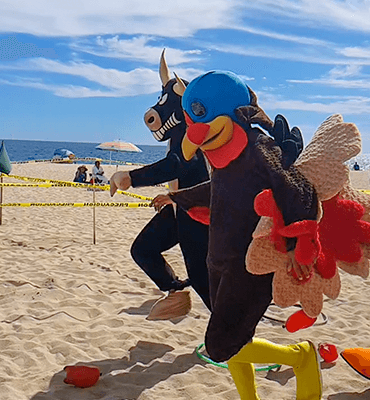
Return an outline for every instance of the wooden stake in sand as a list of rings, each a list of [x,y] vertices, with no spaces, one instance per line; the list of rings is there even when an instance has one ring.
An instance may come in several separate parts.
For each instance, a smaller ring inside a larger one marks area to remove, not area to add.
[[[93,205],[94,203],[93,210],[93,242],[94,246],[96,243],[96,232],[95,215],[95,201],[96,203],[95,194],[96,189],[94,187],[93,189]],[[95,185],[95,180],[93,177],[93,185]]]

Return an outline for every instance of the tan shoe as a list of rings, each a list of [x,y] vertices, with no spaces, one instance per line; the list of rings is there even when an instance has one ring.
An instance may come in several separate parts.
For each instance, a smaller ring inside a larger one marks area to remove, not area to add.
[[[175,292],[171,292],[165,297],[160,299],[153,305],[147,318],[147,320],[169,320],[175,318],[181,317],[186,315],[190,312],[191,308],[191,300],[189,291],[177,291]]]

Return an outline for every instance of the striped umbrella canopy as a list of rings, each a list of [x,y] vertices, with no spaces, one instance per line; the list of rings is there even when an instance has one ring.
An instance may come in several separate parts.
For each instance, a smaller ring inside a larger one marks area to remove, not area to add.
[[[120,141],[118,140],[119,141],[106,142],[102,143],[97,146],[96,145],[96,149],[104,150],[119,152],[142,152],[142,150],[132,143]]]

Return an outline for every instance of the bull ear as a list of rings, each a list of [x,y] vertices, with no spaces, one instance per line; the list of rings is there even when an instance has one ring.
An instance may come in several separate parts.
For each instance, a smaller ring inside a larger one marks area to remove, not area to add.
[[[186,86],[182,80],[178,76],[175,72],[174,74],[176,78],[176,82],[177,81],[173,87],[174,92],[180,96],[182,97],[185,91],[186,87]]]
[[[160,62],[160,66],[159,71],[160,77],[163,87],[169,82],[170,78],[170,74],[168,66],[165,59],[165,49],[163,49],[161,56]]]

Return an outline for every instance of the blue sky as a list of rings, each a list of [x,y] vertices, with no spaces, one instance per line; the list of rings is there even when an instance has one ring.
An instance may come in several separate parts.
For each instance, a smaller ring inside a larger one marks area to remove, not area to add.
[[[285,115],[291,125],[300,126],[307,144],[320,123],[332,113],[341,113],[346,121],[356,123],[362,133],[364,153],[370,153],[370,1],[325,0],[319,3],[315,0],[256,0],[252,2],[241,0],[174,0],[170,1],[148,0],[107,0],[103,1],[81,0],[0,0],[0,138],[100,142],[119,138],[138,144],[158,144],[142,121],[144,112],[156,102],[161,88],[158,72],[158,64],[162,49],[166,48],[166,57],[171,70],[189,81],[203,72],[216,69],[233,71],[244,78],[249,86],[257,93],[259,103],[272,119],[278,113]]]

